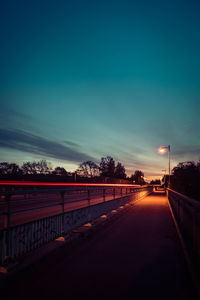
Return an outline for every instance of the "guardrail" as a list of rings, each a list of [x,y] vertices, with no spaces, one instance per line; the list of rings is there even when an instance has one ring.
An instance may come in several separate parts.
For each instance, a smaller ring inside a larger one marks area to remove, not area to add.
[[[0,265],[7,265],[11,260],[31,251],[55,239],[65,235],[80,226],[91,222],[101,216],[123,207],[128,203],[143,197],[152,192],[152,186],[145,186],[147,187],[127,188],[120,187],[116,188],[94,188],[70,190],[68,189],[44,190],[14,191],[0,192],[1,199],[0,201],[4,201],[4,213],[4,227],[0,231]],[[28,195],[41,195],[42,193],[46,194],[59,196],[60,199],[58,203],[49,204],[37,207],[28,208],[15,211],[11,210],[12,198],[23,196],[21,199],[27,200]],[[14,226],[11,225],[11,218],[12,214],[40,209],[60,206],[60,213],[38,219]],[[83,192],[86,197],[81,200],[87,202],[85,206],[68,211],[65,210],[65,205],[74,202],[80,202],[80,200],[69,202],[65,201],[65,195],[74,192],[74,194]],[[92,203],[93,198],[101,196],[101,201],[96,204]],[[106,199],[112,197],[113,198],[108,200]]]
[[[198,273],[200,273],[200,202],[197,201],[168,188],[168,198],[170,202],[173,212],[180,229],[189,254],[190,254],[192,261],[193,261]]]

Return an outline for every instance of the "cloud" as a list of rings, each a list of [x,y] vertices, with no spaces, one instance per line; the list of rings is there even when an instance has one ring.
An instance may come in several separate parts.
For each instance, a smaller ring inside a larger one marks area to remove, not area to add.
[[[64,141],[64,142],[67,146],[74,147],[78,147],[80,146],[76,143],[69,141]]]
[[[57,159],[64,160],[72,162],[77,162],[79,163],[86,160],[93,160],[93,157],[90,156],[72,148],[73,143],[64,141],[66,145],[44,138],[40,136],[29,133],[22,130],[10,129],[6,129],[0,128],[0,147],[3,148],[12,149],[30,153],[40,155]]]
[[[32,118],[31,116],[18,111],[10,107],[6,106],[6,104],[4,103],[0,103],[1,107],[0,114],[1,120],[0,120],[2,124],[7,125],[9,120],[9,124],[13,123],[15,126],[17,121],[17,124],[19,121],[26,122],[31,120]]]
[[[200,160],[200,147],[194,147],[193,149],[189,148],[187,148],[183,150],[178,150],[174,151],[174,153],[173,154],[176,159],[184,159],[189,161],[190,160]]]

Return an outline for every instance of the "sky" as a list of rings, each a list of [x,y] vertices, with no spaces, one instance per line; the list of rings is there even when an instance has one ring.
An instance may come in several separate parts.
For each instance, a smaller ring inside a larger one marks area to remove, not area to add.
[[[101,158],[108,155],[121,162],[126,168],[128,176],[136,170],[142,170],[147,178],[160,178],[168,165],[167,155],[160,156],[157,151],[160,145],[171,145],[172,167],[183,161],[198,161],[200,157],[200,124],[199,120],[200,106],[200,17],[200,2],[192,0],[148,0],[132,1],[58,0],[54,1],[36,0],[14,1],[2,0],[0,6],[0,39],[1,43],[0,52],[0,161],[14,162],[19,164],[29,161],[45,159],[54,166],[64,166],[67,171],[75,171],[81,162],[88,160],[99,162]]]

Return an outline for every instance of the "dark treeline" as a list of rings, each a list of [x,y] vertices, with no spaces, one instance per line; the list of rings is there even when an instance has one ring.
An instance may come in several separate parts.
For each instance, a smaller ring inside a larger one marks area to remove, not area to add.
[[[158,179],[154,179],[156,180],[152,180],[150,183],[150,184],[157,185],[161,185],[161,181]]]
[[[145,184],[144,178],[144,174],[141,170],[136,170],[133,175],[129,177],[127,176],[125,167],[119,162],[116,163],[112,157],[108,156],[106,157],[102,157],[100,163],[96,163],[91,161],[86,161],[80,164],[78,168],[75,172],[68,172],[64,167],[58,166],[53,169],[50,163],[45,160],[36,161],[30,162],[24,162],[21,167],[15,163],[11,163],[5,162],[0,163],[0,180],[32,180],[45,181],[84,182],[92,182],[123,183],[134,183],[142,185]]]
[[[171,185],[170,183],[171,188],[178,192],[195,199],[200,201],[200,160],[196,163],[192,161],[186,161],[188,162],[183,162],[179,163],[176,167],[173,168],[171,178],[170,176]]]

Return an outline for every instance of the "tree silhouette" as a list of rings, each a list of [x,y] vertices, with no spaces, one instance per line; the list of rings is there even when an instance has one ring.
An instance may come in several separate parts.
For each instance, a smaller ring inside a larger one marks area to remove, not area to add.
[[[145,183],[144,178],[144,173],[142,171],[138,170],[136,170],[134,174],[133,174],[131,178],[134,182],[135,181],[136,184],[140,184],[141,185]]]
[[[200,162],[196,162],[198,163],[196,165],[195,162],[191,161],[186,161],[188,162],[183,162],[179,163],[176,167],[174,167],[172,171],[171,182],[171,188],[174,189],[179,192],[193,198],[198,199],[200,200],[200,193],[199,189],[200,177]]]
[[[103,157],[101,158],[100,167],[100,172],[101,176],[108,177],[114,177],[115,173],[115,162],[113,158],[109,156],[105,157]]]
[[[197,163],[197,169],[200,174],[200,159]]]
[[[91,178],[99,175],[99,166],[95,163],[91,161],[86,161],[80,164],[78,170],[77,168],[77,173],[78,175]]]
[[[10,180],[13,177],[16,181],[16,177],[19,176],[19,179],[28,180],[53,180],[54,178],[53,176],[60,176],[60,180],[62,175],[68,177],[68,181],[72,180],[72,173],[66,171],[65,168],[58,166],[52,171],[51,164],[44,160],[38,161],[30,161],[24,162],[20,168],[17,164],[5,162],[0,163],[0,171],[1,181],[3,177]],[[125,168],[119,161],[116,166],[114,160],[111,156],[101,157],[100,165],[94,162],[90,161],[86,161],[80,164],[78,169],[74,173],[74,177],[77,178],[77,175],[84,177],[91,178],[97,182],[101,181],[101,180],[105,182],[105,180],[99,176],[120,179],[125,179],[130,180],[130,178],[127,178]],[[117,183],[117,180],[112,181]],[[56,178],[58,181],[59,177]]]
[[[154,179],[156,180],[151,180],[150,184],[162,185],[161,184],[161,183],[160,179]]]
[[[33,175],[37,174],[36,162],[25,162],[27,163],[23,163],[22,168],[23,174],[26,174],[24,175],[28,174]]]
[[[53,175],[60,176],[67,176],[68,174],[68,172],[64,169],[66,168],[60,167],[56,167],[52,173]]]
[[[114,177],[116,178],[125,179],[126,177],[126,171],[124,166],[119,162],[118,161],[116,168],[115,166],[115,170]]]
[[[23,163],[22,168],[23,174],[28,174],[32,175],[41,174],[46,175],[51,173],[51,168],[50,164],[45,161],[46,160],[42,160],[37,162],[36,161]]]
[[[22,174],[22,170],[20,168],[17,164],[13,163],[2,162],[1,164],[0,162],[0,174],[1,176],[6,175],[11,175],[15,176],[16,175],[20,175]]]

